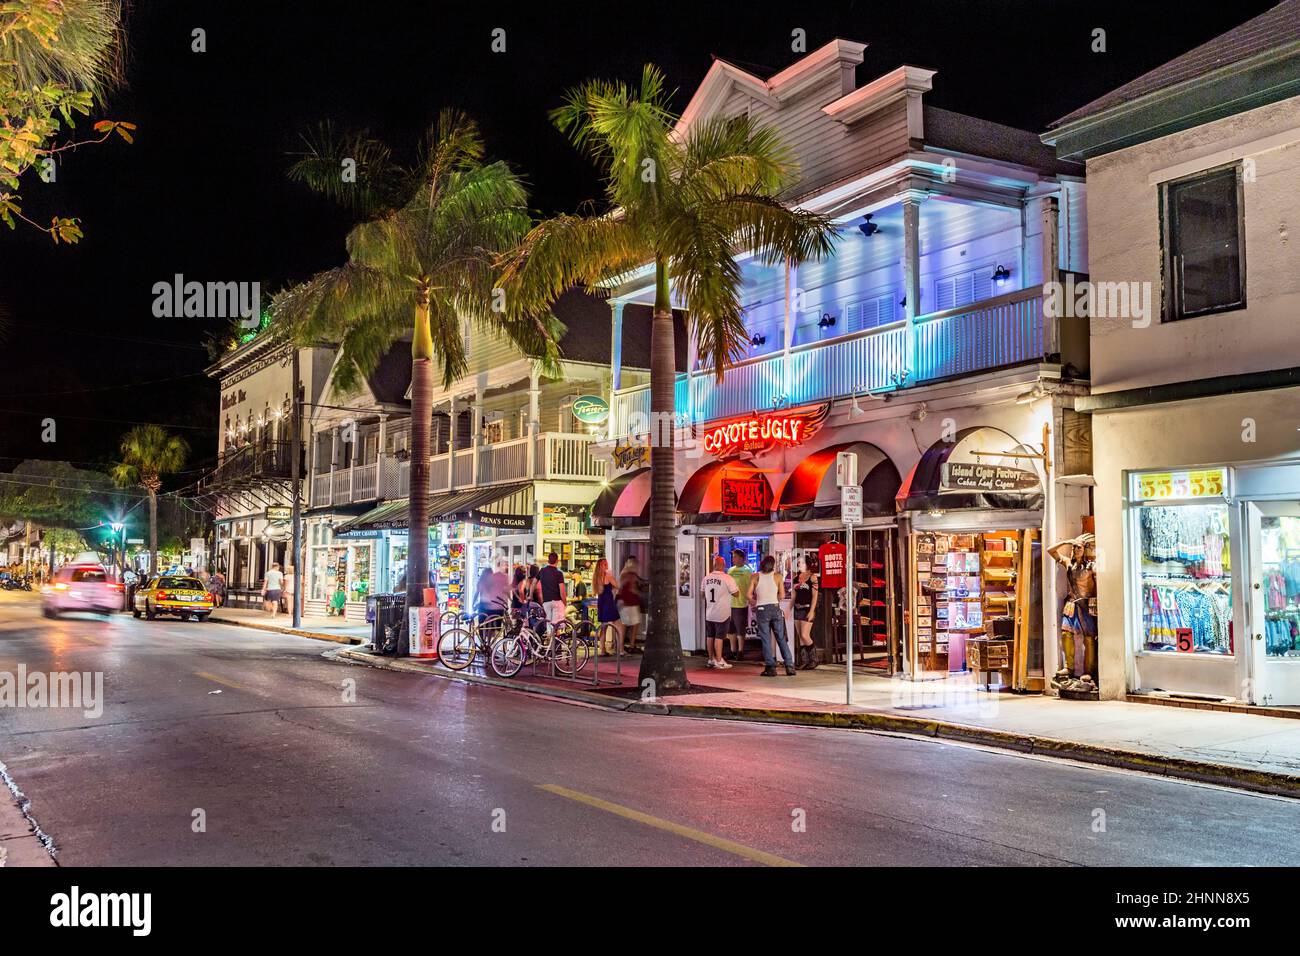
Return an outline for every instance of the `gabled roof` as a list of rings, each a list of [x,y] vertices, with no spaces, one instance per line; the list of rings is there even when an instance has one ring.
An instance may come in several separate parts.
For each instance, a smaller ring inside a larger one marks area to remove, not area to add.
[[[1035,133],[927,105],[923,107],[925,144],[929,147],[980,156],[1026,166],[1047,175],[1083,175],[1085,167],[1080,163],[1058,159],[1054,150],[1044,144]]]
[[[699,118],[708,115],[729,96],[733,88],[739,87],[770,104],[777,107],[824,78],[848,70],[845,93],[853,88],[852,70],[862,62],[866,44],[838,38],[824,45],[766,80],[717,57],[696,90],[676,125],[676,132],[680,134]]]
[[[1049,124],[1050,129],[1096,115],[1118,106],[1189,81],[1202,80],[1209,74],[1247,59],[1294,44],[1300,44],[1300,0],[1284,0],[1274,8],[1119,87]]]
[[[611,363],[612,317],[609,301],[580,289],[569,289],[552,306],[552,312],[567,328],[560,342],[562,357],[567,360],[602,365]],[[650,369],[650,326],[653,310],[650,305],[628,304],[623,309],[622,368]],[[680,372],[686,368],[686,341],[684,321],[681,312],[675,312],[676,325],[677,367]]]
[[[401,340],[394,343],[381,359],[376,367],[367,377],[367,383],[372,394],[376,401],[382,404],[408,404],[406,394],[410,385],[412,373],[411,346],[409,341]]]

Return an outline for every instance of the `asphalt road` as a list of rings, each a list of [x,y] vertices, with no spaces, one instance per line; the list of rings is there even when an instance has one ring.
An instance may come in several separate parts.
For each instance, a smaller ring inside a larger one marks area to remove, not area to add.
[[[850,864],[855,865],[1285,865],[1300,862],[1300,802],[943,743],[866,733],[616,713],[443,680],[330,662],[320,656],[334,645],[225,625],[83,617],[44,621],[33,596],[0,592],[0,672],[103,672],[103,716],[86,718],[81,710],[0,707],[0,761],[32,802],[32,815],[56,843],[61,865],[599,864],[660,865]]]

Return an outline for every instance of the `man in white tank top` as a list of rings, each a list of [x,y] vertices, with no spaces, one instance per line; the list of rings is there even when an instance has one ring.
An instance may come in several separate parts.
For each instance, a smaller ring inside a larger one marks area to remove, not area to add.
[[[754,576],[750,586],[750,603],[755,606],[755,619],[757,632],[762,644],[765,666],[761,676],[776,677],[775,654],[772,645],[773,639],[778,643],[787,676],[796,676],[792,652],[785,637],[784,616],[780,605],[784,597],[784,582],[775,570],[775,558],[770,554],[762,560],[759,573]]]

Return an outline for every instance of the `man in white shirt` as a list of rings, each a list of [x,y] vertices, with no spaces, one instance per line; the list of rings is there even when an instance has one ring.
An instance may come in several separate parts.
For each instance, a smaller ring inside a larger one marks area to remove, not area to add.
[[[716,555],[713,560],[713,570],[702,579],[701,588],[705,606],[705,632],[708,655],[707,668],[729,669],[732,665],[724,660],[723,652],[732,615],[731,602],[732,596],[739,593],[739,586],[727,572],[725,559]]]

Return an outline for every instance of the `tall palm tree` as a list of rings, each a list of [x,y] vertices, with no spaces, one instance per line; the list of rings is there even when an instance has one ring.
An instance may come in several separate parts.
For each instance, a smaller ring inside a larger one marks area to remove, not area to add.
[[[605,173],[607,210],[594,216],[563,215],[536,225],[504,268],[502,284],[527,307],[551,301],[571,285],[605,283],[652,262],[656,289],[651,334],[651,406],[654,435],[672,434],[676,369],[672,304],[675,299],[688,312],[688,331],[720,381],[725,365],[741,356],[746,342],[737,254],[750,250],[770,264],[826,257],[832,252],[833,225],[818,215],[788,208],[777,197],[795,181],[795,165],[774,131],[743,118],[699,122],[678,134],[660,70],[647,64],[637,87],[619,82],[591,81],[572,91],[550,117],[578,148],[588,152]],[[651,618],[639,675],[659,691],[688,687],[681,655],[674,589],[661,583],[675,580],[674,451],[672,442],[651,442],[650,580],[660,584],[651,590]]]
[[[133,428],[124,435],[120,447],[122,461],[112,466],[110,474],[115,483],[123,487],[139,486],[147,492],[149,499],[150,549],[150,574],[157,572],[158,537],[157,532],[157,494],[161,486],[162,476],[179,471],[184,465],[190,448],[183,438],[170,434],[157,425],[141,425]]]
[[[295,163],[290,174],[366,218],[347,237],[348,262],[276,297],[271,312],[298,343],[339,342],[340,348],[334,382],[342,393],[356,386],[395,342],[412,333],[412,420],[407,607],[421,606],[427,580],[433,376],[433,361],[438,359],[443,383],[449,385],[468,371],[464,320],[476,329],[501,331],[523,352],[539,359],[546,374],[557,374],[561,326],[544,307],[527,313],[498,294],[495,280],[501,253],[515,246],[531,227],[524,184],[505,162],[484,162],[484,146],[476,124],[460,112],[443,111],[413,167],[398,166],[385,146],[363,133],[339,136],[326,126],[308,145],[306,154]],[[350,182],[340,177],[342,162],[352,159],[357,176]]]

